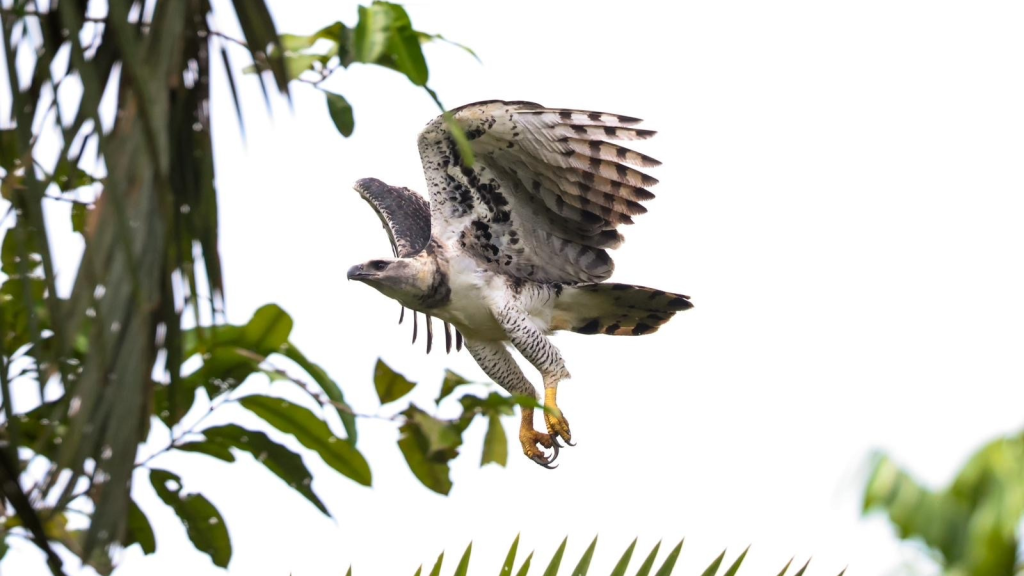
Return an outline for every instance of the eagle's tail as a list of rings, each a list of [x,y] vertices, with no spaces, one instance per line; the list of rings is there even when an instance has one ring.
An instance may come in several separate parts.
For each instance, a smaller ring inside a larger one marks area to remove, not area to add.
[[[638,335],[653,333],[676,313],[693,307],[687,296],[640,286],[615,283],[586,283],[563,287],[555,305],[555,329],[566,329],[583,334]]]

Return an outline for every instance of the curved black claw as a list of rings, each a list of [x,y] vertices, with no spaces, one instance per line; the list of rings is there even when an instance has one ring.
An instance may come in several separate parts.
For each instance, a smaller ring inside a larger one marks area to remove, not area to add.
[[[574,447],[578,444],[566,440],[566,444],[570,447]]]
[[[535,456],[530,459],[542,467],[549,469],[555,469],[559,466],[556,464],[552,465],[550,460],[545,460],[543,456]]]
[[[553,469],[557,468],[557,465],[552,465],[559,455],[559,451],[560,445],[555,441],[552,445],[553,452],[548,459],[541,455],[536,455],[530,458],[532,461],[548,469]]]

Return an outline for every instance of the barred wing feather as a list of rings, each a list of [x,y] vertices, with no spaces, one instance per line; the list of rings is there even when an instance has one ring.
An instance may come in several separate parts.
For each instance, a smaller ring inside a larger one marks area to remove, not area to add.
[[[653,131],[636,128],[640,119],[612,114],[577,110],[551,109],[529,102],[487,101],[464,106],[452,111],[453,117],[469,138],[476,162],[466,168],[443,117],[436,118],[420,133],[419,148],[429,190],[432,233],[442,241],[466,251],[495,270],[510,276],[544,282],[599,282],[611,276],[614,264],[605,250],[617,247],[623,240],[616,227],[633,222],[632,218],[647,211],[641,203],[655,196],[647,190],[658,181],[633,167],[656,167],[659,161],[608,140],[642,140],[655,135]]]

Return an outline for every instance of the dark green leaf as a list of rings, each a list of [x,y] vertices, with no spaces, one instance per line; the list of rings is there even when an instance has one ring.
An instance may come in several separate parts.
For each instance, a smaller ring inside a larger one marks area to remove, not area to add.
[[[451,488],[451,482],[449,476],[449,461],[457,455],[457,448],[461,443],[461,436],[458,429],[453,424],[438,420],[424,413],[413,405],[403,413],[407,420],[400,429],[401,435],[398,444],[413,474],[428,488],[442,494],[447,494]]]
[[[201,494],[182,494],[181,477],[165,470],[153,469],[150,473],[150,479],[156,493],[164,503],[171,507],[187,529],[188,536],[197,549],[209,555],[214,564],[219,567],[224,568],[228,565],[232,552],[230,539],[222,517],[215,507]]]
[[[651,551],[641,566],[636,576],[648,576],[652,568],[659,550],[661,542],[659,541]]]
[[[372,480],[369,467],[365,459],[351,443],[344,441],[333,434],[326,424],[309,410],[280,398],[256,395],[242,397],[240,404],[263,419],[269,424],[281,431],[292,435],[306,447],[314,451],[330,466],[339,472],[361,484],[369,486]]]
[[[220,443],[208,441],[195,441],[176,446],[177,451],[178,450],[203,454],[228,462],[234,462],[235,458],[228,447]]]
[[[274,22],[264,1],[238,0],[233,0],[235,11],[254,61],[255,62],[267,61],[276,81],[279,90],[284,94],[288,93],[287,83],[288,79],[283,60],[283,52],[279,47],[278,36]]]
[[[565,549],[567,542],[567,536],[556,551],[552,559],[543,574],[543,576],[557,576],[558,571]]]
[[[506,466],[508,453],[508,444],[505,432],[499,416],[493,415],[489,416],[489,423],[487,432],[485,436],[481,462],[481,466],[491,462],[497,463],[501,466]]]
[[[436,400],[437,404],[438,403],[449,395],[458,387],[463,385],[472,384],[470,381],[455,373],[450,370],[446,370],[440,394]]]
[[[73,204],[71,212],[72,228],[74,232],[84,233],[86,225],[87,215],[90,210],[88,205],[80,203]]]
[[[725,573],[724,576],[735,576],[739,568],[746,556],[749,549],[749,545],[733,563]]]
[[[353,133],[354,127],[354,122],[353,109],[346,99],[340,95],[325,91],[329,113],[338,131],[345,137],[349,137]]]
[[[513,568],[519,542],[520,536],[518,533],[511,546],[500,571],[499,576],[510,576]]]
[[[656,574],[656,576],[671,576],[673,570],[683,545],[683,541],[680,542],[669,554]]]
[[[610,576],[624,576],[628,567],[628,565],[638,540],[635,538],[620,558],[613,570]]]
[[[384,404],[391,402],[400,398],[409,392],[415,387],[415,383],[410,382],[403,376],[390,369],[382,360],[378,360],[375,369],[374,378],[374,382],[377,393],[381,403]]]
[[[803,576],[806,570],[809,565],[810,559],[808,559],[808,560],[805,564],[794,576]]]
[[[597,539],[596,535],[591,544],[585,552],[576,566],[570,574],[572,576],[585,576],[589,570],[590,563],[596,547]]]
[[[245,132],[243,117],[236,82],[234,76],[231,62],[227,50],[221,46],[221,55],[233,101],[238,121],[241,134],[244,140]]]
[[[472,542],[467,547],[453,575],[454,576],[467,576],[470,559],[472,548]]]
[[[0,131],[0,168],[2,168],[9,174],[17,168],[22,167],[22,162],[18,137],[16,129],[5,129]]]
[[[273,441],[265,433],[250,430],[234,425],[224,425],[203,430],[202,433],[209,439],[225,448],[229,447],[249,452],[260,462],[292,488],[298,492],[317,507],[323,514],[331,516],[325,506],[311,488],[312,476],[298,455]]]
[[[719,567],[724,559],[725,551],[723,551],[705,570],[702,574],[702,576],[715,576]]]
[[[130,501],[130,505],[128,523],[128,539],[126,546],[134,543],[138,543],[144,554],[148,555],[154,553],[156,549],[155,537],[151,526],[147,518],[134,501]]]
[[[791,558],[789,562],[785,565],[778,575],[779,576],[785,576],[785,575],[792,563],[794,559],[795,558]]]

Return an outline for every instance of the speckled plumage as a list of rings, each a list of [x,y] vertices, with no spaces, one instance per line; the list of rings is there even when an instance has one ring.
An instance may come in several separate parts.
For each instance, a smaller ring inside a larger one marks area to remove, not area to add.
[[[423,129],[418,142],[429,194],[429,204],[413,192],[371,179],[360,180],[355,188],[372,205],[389,232],[397,259],[371,261],[349,270],[349,278],[361,280],[417,312],[436,317],[446,322],[446,345],[450,349],[449,323],[465,338],[467,348],[486,374],[511,393],[538,396],[506,348],[510,343],[541,373],[551,414],[545,414],[551,442],[537,436],[525,413],[520,437],[526,454],[542,465],[551,463],[535,447],[558,447],[557,437],[569,442],[568,424],[553,402],[558,383],[570,376],[560,353],[546,336],[560,329],[586,334],[637,335],[652,333],[677,312],[691,307],[688,297],[633,285],[601,283],[612,275],[614,264],[606,251],[622,244],[618,226],[647,211],[641,203],[655,197],[647,189],[658,181],[630,166],[658,166],[658,160],[607,141],[648,139],[654,132],[633,127],[641,121],[632,117],[588,111],[551,109],[529,102],[488,101],[462,106],[451,113],[468,138],[476,162],[466,167],[447,121],[440,116]]]

